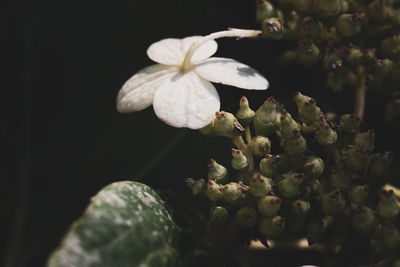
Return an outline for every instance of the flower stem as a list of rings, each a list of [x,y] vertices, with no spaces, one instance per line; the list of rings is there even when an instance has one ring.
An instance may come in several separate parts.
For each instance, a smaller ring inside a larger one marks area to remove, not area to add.
[[[365,100],[366,85],[364,68],[361,65],[357,70],[357,74],[359,82],[359,83],[355,89],[355,98],[354,111],[357,116],[361,119],[362,119],[364,114]]]
[[[260,36],[262,32],[258,30],[251,30],[239,29],[231,28],[225,31],[221,31],[210,34],[201,39],[202,40],[198,43],[194,42],[186,54],[183,63],[183,70],[187,70],[191,69],[192,66],[191,59],[195,51],[202,45],[206,42],[212,40],[225,37],[247,38],[252,38]]]
[[[251,152],[251,142],[249,142],[246,145],[242,137],[243,136],[235,136],[237,137],[232,137],[231,139],[234,145],[243,152],[244,155],[247,156],[248,160],[249,160],[249,164],[247,176],[245,182],[250,180],[250,179],[252,176],[254,168],[254,160],[253,156]],[[250,132],[246,130],[246,137],[248,136],[248,132]],[[250,135],[250,139],[251,141],[251,137]]]

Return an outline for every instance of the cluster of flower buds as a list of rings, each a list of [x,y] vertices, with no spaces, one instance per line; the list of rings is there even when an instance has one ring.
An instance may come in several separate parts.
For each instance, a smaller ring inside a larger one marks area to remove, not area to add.
[[[222,231],[229,224],[237,225],[231,229],[256,229],[257,235],[250,238],[260,238],[264,243],[271,239],[303,235],[307,237],[310,245],[318,241],[337,227],[341,229],[340,222],[346,221],[356,236],[367,237],[371,240],[370,248],[375,254],[390,247],[393,251],[400,246],[400,238],[389,236],[389,232],[397,233],[400,209],[395,194],[390,190],[382,190],[392,159],[391,152],[372,154],[375,146],[375,132],[371,130],[360,132],[360,118],[351,114],[342,115],[335,125],[328,118],[335,117],[331,114],[324,114],[314,99],[297,92],[294,97],[297,107],[299,122],[286,109],[278,110],[276,100],[270,96],[255,112],[251,109],[248,101],[244,96],[240,101],[240,107],[235,116],[226,112],[217,112],[215,121],[200,132],[230,138],[237,147],[232,149],[231,171],[214,160],[210,160],[207,179],[194,180],[189,178],[185,181],[195,195],[203,195],[211,202],[210,223]],[[316,144],[323,148],[316,153],[310,151]],[[272,141],[277,137],[281,143],[273,147]]]
[[[394,112],[392,108],[394,104],[398,102],[400,74],[400,36],[398,31],[400,27],[400,6],[398,1],[386,0],[280,0],[276,1],[258,0],[255,15],[265,38],[273,40],[282,40],[293,45],[283,54],[278,61],[286,65],[298,64],[309,67],[320,63],[326,72],[326,86],[335,91],[341,91],[345,85],[356,88],[367,81],[369,89],[387,96],[397,98],[388,105],[388,118],[400,117],[399,112]]]

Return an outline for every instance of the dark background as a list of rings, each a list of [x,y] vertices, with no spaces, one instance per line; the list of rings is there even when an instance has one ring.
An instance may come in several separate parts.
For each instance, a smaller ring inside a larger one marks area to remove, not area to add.
[[[191,197],[183,182],[184,177],[200,178],[206,176],[208,159],[213,157],[224,164],[229,164],[231,143],[222,138],[207,138],[194,131],[169,127],[158,120],[151,107],[139,113],[124,115],[117,113],[114,100],[122,84],[134,73],[153,63],[147,58],[146,49],[150,44],[164,38],[203,35],[230,27],[247,28],[259,28],[254,19],[255,2],[251,1],[205,0],[141,1],[134,0],[100,1],[8,1],[1,3],[1,16],[4,72],[1,93],[0,119],[1,149],[5,156],[2,165],[0,240],[4,242],[1,257],[6,267],[23,266],[43,266],[48,255],[59,243],[72,221],[79,217],[92,196],[105,185],[115,181],[130,179],[139,180],[160,189],[171,189],[190,201]],[[335,95],[325,88],[321,68],[305,69],[301,68],[283,69],[273,59],[287,47],[282,43],[265,40],[246,40],[218,39],[219,49],[216,55],[235,58],[255,68],[267,77],[271,85],[269,91],[253,92],[217,85],[223,110],[236,112],[240,95],[247,95],[254,109],[272,94],[284,102],[290,100],[295,91],[299,90],[316,98],[327,109],[333,107],[340,113],[352,113],[352,91]],[[392,149],[393,143],[381,141],[391,135],[392,128],[380,124],[383,112],[382,102],[369,101],[370,108],[366,115],[367,122],[382,129],[378,142],[381,151]]]

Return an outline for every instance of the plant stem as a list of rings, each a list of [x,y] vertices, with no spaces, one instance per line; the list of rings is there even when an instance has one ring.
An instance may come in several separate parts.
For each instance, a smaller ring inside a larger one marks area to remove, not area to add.
[[[357,74],[359,82],[358,86],[355,89],[355,96],[354,113],[362,120],[364,114],[365,100],[366,85],[365,76],[365,71],[363,66],[360,66],[357,70]]]

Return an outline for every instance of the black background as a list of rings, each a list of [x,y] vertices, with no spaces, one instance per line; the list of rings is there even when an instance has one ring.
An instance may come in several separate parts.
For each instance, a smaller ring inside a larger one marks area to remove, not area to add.
[[[184,177],[200,178],[206,176],[208,159],[215,158],[225,165],[229,164],[231,143],[223,138],[207,138],[194,131],[169,127],[158,120],[151,107],[139,113],[123,115],[115,110],[115,98],[122,84],[137,71],[153,63],[147,58],[146,49],[152,43],[164,38],[203,35],[230,27],[247,28],[259,28],[254,19],[255,2],[251,1],[208,0],[198,1],[177,0],[169,1],[138,1],[134,0],[100,1],[9,1],[3,1],[1,16],[4,71],[1,93],[0,119],[3,159],[1,178],[1,217],[0,240],[6,242],[1,255],[6,266],[43,266],[48,255],[59,243],[71,222],[81,214],[92,196],[105,185],[115,181],[131,179],[140,180],[157,188],[175,191],[189,201],[191,197],[183,182]],[[267,77],[271,85],[267,91],[253,92],[217,85],[221,100],[222,109],[235,113],[241,95],[247,95],[254,109],[272,94],[284,102],[289,100],[288,109],[292,107],[291,96],[299,90],[316,98],[326,110],[333,107],[340,113],[352,113],[352,92],[346,91],[336,96],[325,88],[322,71],[319,67],[308,69],[297,67],[287,69],[279,67],[273,58],[287,48],[283,43],[265,40],[248,40],[220,39],[217,56],[231,57],[254,67]],[[398,146],[398,141],[392,142],[387,141],[393,130],[390,125],[383,126],[381,122],[383,111],[382,103],[368,98],[369,110],[366,114],[367,126],[380,129],[377,142],[381,152]]]

